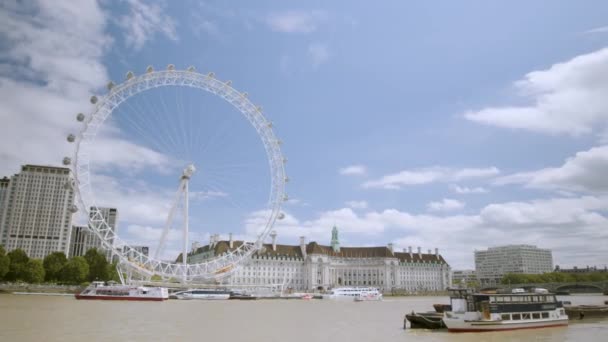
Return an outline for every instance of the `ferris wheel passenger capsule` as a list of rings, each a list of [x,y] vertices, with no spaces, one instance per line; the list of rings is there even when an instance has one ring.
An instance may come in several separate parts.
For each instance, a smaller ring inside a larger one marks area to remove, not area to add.
[[[90,101],[92,104],[96,104],[98,102],[98,98],[95,96],[91,96]]]
[[[172,71],[176,70],[175,69],[175,68],[174,64],[168,64],[167,69],[167,70]]]
[[[269,121],[267,124],[268,129],[269,128],[272,128],[273,127],[273,123]]]
[[[284,179],[284,182],[287,183],[290,181],[290,178],[286,176]]]
[[[187,69],[188,72],[192,72],[196,71],[196,68],[193,66],[189,66]]]
[[[283,144],[282,139],[281,141],[280,139],[276,141],[277,145],[281,146]]]
[[[280,220],[281,220],[285,218],[285,214],[281,212],[281,214],[280,212],[277,218]]]
[[[73,134],[69,134],[67,137],[67,141],[70,142],[70,143],[75,141],[75,135]]]
[[[262,112],[262,107],[260,106],[256,106],[256,110],[259,112]]]
[[[241,95],[242,97],[247,98],[248,97],[248,93],[247,92],[243,92]]]
[[[212,72],[209,72],[207,75],[208,78],[214,78],[215,76],[216,75]]]
[[[227,86],[231,86],[232,84],[232,82],[233,81],[229,80],[225,82],[226,87]]]
[[[128,71],[130,72],[127,72],[126,77],[127,80],[129,80],[133,78],[135,76],[133,72],[132,71]]]
[[[286,193],[283,197],[283,201],[286,202],[290,199],[289,198],[287,194]]]
[[[111,81],[109,83],[108,81],[107,88],[108,90],[112,90],[114,88],[115,84]]]
[[[146,68],[146,73],[150,73],[154,72],[154,68],[150,65]]]
[[[286,164],[288,160],[289,159],[285,157],[284,156],[282,160],[283,164]]]
[[[69,209],[71,213],[76,213],[78,211],[78,207],[76,205],[72,204]]]
[[[84,121],[85,117],[86,116],[82,113],[78,113],[76,119],[77,117],[77,121],[81,122]]]
[[[71,164],[71,158],[67,157],[64,157],[62,161],[63,164],[67,166]]]

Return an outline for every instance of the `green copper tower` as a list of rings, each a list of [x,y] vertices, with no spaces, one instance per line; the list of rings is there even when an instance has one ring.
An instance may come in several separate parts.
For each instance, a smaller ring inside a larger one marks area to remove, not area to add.
[[[338,230],[335,224],[332,230],[331,246],[333,250],[333,251],[337,253],[340,252],[340,245],[338,235]]]

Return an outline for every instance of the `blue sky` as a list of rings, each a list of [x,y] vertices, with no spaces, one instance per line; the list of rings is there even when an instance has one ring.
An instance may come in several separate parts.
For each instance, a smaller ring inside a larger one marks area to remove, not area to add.
[[[344,245],[384,245],[392,241],[398,249],[421,246],[424,251],[437,247],[454,268],[473,268],[473,250],[509,243],[527,243],[554,250],[554,263],[564,266],[608,265],[607,201],[605,173],[608,169],[607,127],[608,101],[603,97],[608,87],[608,29],[603,2],[512,1],[503,3],[464,1],[456,3],[386,1],[371,6],[367,3],[310,1],[304,2],[130,1],[9,3],[0,6],[0,89],[2,129],[1,172],[10,176],[24,163],[56,164],[74,148],[63,143],[66,134],[79,129],[73,115],[93,109],[86,101],[91,94],[103,95],[106,81],[122,82],[127,71],[142,73],[149,64],[160,70],[170,63],[181,69],[192,65],[202,72],[213,71],[221,80],[232,80],[236,89],[249,92],[251,101],[262,106],[283,141],[290,181],[287,191],[291,199],[284,207],[287,217],[276,226],[280,243],[296,243],[298,236],[328,244],[332,225],[338,225]],[[221,163],[226,155],[249,162],[250,169],[239,169],[232,184],[213,183],[200,168],[197,228],[191,237],[205,243],[209,233],[234,233],[240,238],[253,238],[263,213],[256,203],[263,202],[263,154],[254,135],[227,104],[212,98],[185,95],[172,103],[206,109],[200,136],[213,136],[213,128],[228,124],[235,128],[220,135],[227,143],[207,154],[190,151],[203,164]],[[179,169],[170,153],[148,154],[155,149],[130,133],[128,124],[116,115],[100,148],[99,199],[121,211],[120,234],[126,241],[152,244],[159,233]],[[172,166],[157,173],[136,171],[138,165]],[[172,235],[170,253],[177,253],[179,233]],[[161,123],[149,129],[166,129]],[[229,209],[220,215],[222,203]]]

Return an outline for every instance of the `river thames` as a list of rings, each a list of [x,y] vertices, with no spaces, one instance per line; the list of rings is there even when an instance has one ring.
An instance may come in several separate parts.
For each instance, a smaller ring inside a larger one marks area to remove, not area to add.
[[[381,302],[351,302],[320,300],[199,301],[131,302],[101,301],[77,301],[72,297],[58,296],[17,295],[0,295],[0,341],[254,341],[287,341],[291,342],[356,341],[466,341],[608,341],[608,319],[571,321],[568,327],[538,329],[502,332],[474,333],[448,333],[443,330],[439,331],[403,329],[403,317],[406,312],[417,311],[431,311],[433,303],[449,303],[448,297],[413,297],[387,298]],[[608,296],[590,295],[561,297],[575,304],[602,304]]]

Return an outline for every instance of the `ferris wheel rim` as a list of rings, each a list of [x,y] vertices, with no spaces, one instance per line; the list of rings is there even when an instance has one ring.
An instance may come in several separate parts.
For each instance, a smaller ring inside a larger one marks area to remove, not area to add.
[[[246,93],[242,93],[233,88],[230,81],[222,82],[211,73],[205,75],[197,72],[192,67],[185,70],[176,70],[171,64],[167,70],[154,71],[149,67],[145,74],[135,76],[132,72],[128,72],[126,81],[118,85],[108,84],[108,93],[99,98],[92,96],[90,101],[96,106],[86,119],[82,128],[75,139],[73,134],[68,137],[68,141],[75,142],[76,146],[73,157],[72,169],[75,180],[74,190],[81,208],[88,216],[94,232],[101,240],[104,247],[110,249],[114,248],[110,241],[117,241],[119,246],[123,246],[122,250],[113,252],[121,261],[146,274],[164,277],[185,277],[189,280],[204,279],[220,279],[229,275],[235,271],[237,263],[250,256],[258,249],[271,230],[276,220],[282,218],[281,205],[287,198],[284,191],[288,179],[285,174],[284,164],[286,160],[281,151],[281,141],[277,139],[272,128],[272,124],[262,113],[261,108],[254,105],[248,98]],[[81,146],[94,143],[98,131],[121,103],[138,94],[157,88],[167,86],[190,87],[206,92],[221,98],[238,110],[255,129],[264,146],[270,170],[270,197],[268,203],[269,213],[263,230],[254,243],[245,243],[224,254],[199,263],[182,265],[182,263],[164,261],[145,255],[120,238],[118,234],[114,233],[97,208],[91,181],[90,156],[81,152]],[[86,203],[83,194],[89,194],[90,203]],[[82,119],[79,113],[78,120]]]

